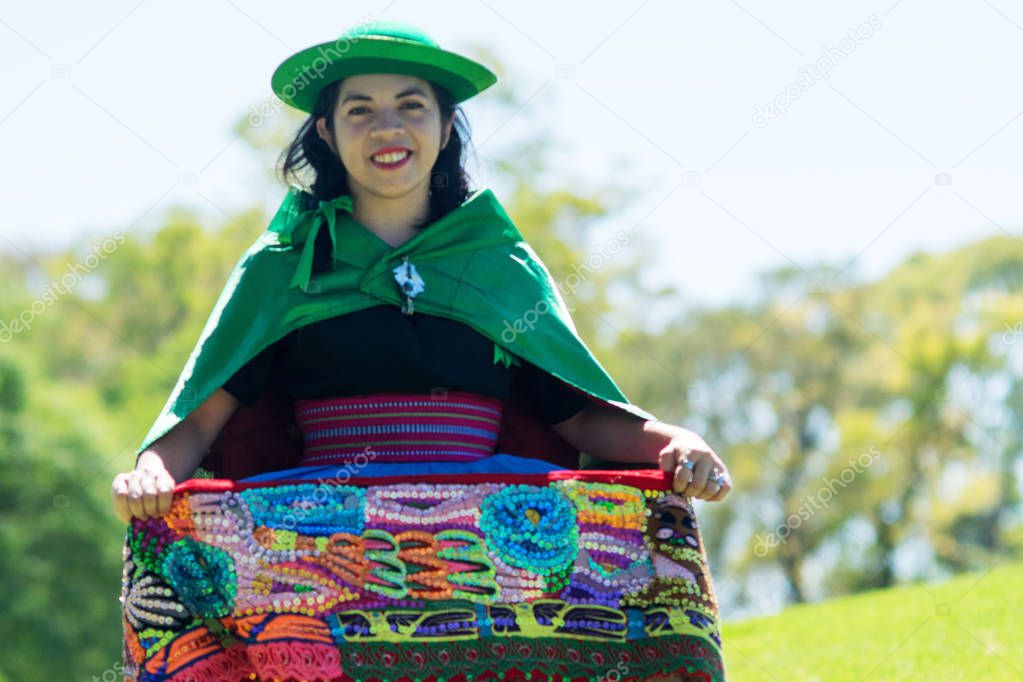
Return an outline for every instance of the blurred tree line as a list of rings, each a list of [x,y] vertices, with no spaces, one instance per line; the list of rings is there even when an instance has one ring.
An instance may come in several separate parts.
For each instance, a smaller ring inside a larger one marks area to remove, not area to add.
[[[609,186],[586,191],[552,171],[547,152],[554,146],[531,126],[528,136],[503,143],[487,173],[499,198],[559,282],[582,335],[631,400],[663,419],[702,434],[730,467],[736,490],[722,503],[696,503],[725,615],[816,599],[988,566],[1017,550],[1023,535],[1019,494],[1023,429],[1023,243],[1007,235],[982,239],[945,254],[915,253],[879,281],[857,281],[842,267],[813,263],[764,273],[750,300],[715,308],[691,304],[677,291],[651,291],[642,282],[642,272],[661,256],[656,242],[636,231],[625,244],[605,227],[640,194],[640,188]],[[0,252],[0,550],[5,617],[0,623],[0,680],[113,679],[120,668],[119,594],[123,529],[112,513],[109,484],[115,473],[132,467],[132,453],[156,418],[236,260],[264,229],[283,189],[266,175],[266,203],[211,223],[189,209],[173,208],[150,231],[126,231],[95,268],[54,297],[41,294],[96,246],[88,241],[48,253]],[[301,120],[284,111],[258,130],[240,120],[235,133],[271,161]],[[500,90],[492,115],[513,117],[515,94]],[[652,331],[645,318],[654,303],[676,312]]]

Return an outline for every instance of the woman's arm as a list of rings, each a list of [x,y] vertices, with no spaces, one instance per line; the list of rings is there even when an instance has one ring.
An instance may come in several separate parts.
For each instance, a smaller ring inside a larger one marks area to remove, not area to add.
[[[136,469],[143,468],[149,465],[165,468],[177,482],[189,477],[196,469],[212,443],[239,404],[236,398],[219,387],[204,402],[147,449],[141,453],[136,463]]]
[[[209,398],[139,455],[134,471],[118,474],[113,481],[112,489],[115,511],[119,518],[126,523],[133,517],[144,519],[163,515],[170,509],[173,488],[176,482],[187,478],[194,472],[212,443],[240,402],[229,393],[219,387]]]
[[[713,501],[721,500],[731,488],[727,467],[699,435],[682,427],[657,421],[646,420],[617,408],[591,404],[572,417],[551,426],[559,435],[578,449],[600,459],[633,463],[648,463],[665,471],[675,471],[673,487],[676,492]],[[725,476],[724,484],[720,488],[709,478],[715,468]],[[688,459],[696,465],[691,470],[682,465]]]

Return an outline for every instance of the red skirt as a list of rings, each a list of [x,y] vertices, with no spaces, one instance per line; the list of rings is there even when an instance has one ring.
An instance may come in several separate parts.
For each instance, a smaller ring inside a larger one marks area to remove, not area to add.
[[[124,675],[130,681],[318,680],[322,681],[601,680],[605,681],[664,679],[712,682],[725,680],[717,604],[703,544],[690,501],[671,492],[668,473],[649,471],[557,471],[541,474],[458,474],[261,482],[194,479],[177,484],[171,512],[159,519],[133,520],[126,534],[123,581]]]

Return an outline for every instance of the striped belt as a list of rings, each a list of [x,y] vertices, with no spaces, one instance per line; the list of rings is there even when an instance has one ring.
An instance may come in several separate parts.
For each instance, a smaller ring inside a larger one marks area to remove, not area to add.
[[[502,403],[500,399],[467,392],[449,391],[440,395],[384,393],[350,397],[294,400],[295,416],[303,436],[304,450],[299,466],[379,462],[463,461],[480,459],[494,454],[501,422]]]

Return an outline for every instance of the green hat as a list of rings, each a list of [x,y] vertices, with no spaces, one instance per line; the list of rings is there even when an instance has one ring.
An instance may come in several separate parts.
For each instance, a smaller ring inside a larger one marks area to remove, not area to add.
[[[321,90],[330,83],[352,75],[374,73],[394,73],[415,76],[442,86],[451,94],[457,104],[481,92],[496,82],[497,76],[482,64],[455,53],[441,49],[436,42],[418,28],[404,23],[374,21],[367,24],[360,24],[344,32],[337,40],[316,45],[297,52],[283,61],[274,71],[271,81],[272,89],[282,101],[300,110],[311,113]]]

